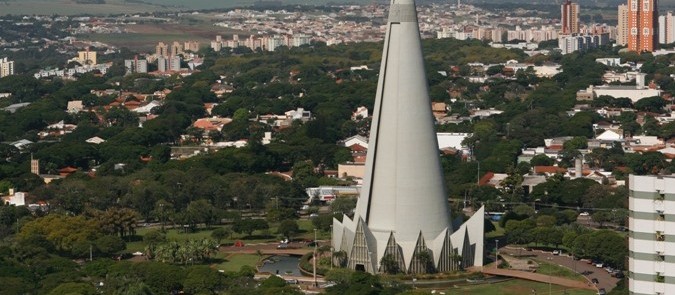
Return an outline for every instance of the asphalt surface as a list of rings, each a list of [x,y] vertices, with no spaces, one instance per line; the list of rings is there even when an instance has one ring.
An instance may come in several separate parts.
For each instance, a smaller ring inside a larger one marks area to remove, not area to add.
[[[605,269],[596,267],[587,262],[574,260],[570,256],[564,255],[554,255],[550,252],[535,250],[528,251],[524,249],[505,247],[499,249],[500,253],[507,253],[514,256],[523,255],[531,255],[540,260],[566,267],[580,274],[587,273],[585,276],[589,283],[595,278],[598,280],[597,288],[603,288],[608,292],[615,287],[619,280],[619,279],[612,277]]]

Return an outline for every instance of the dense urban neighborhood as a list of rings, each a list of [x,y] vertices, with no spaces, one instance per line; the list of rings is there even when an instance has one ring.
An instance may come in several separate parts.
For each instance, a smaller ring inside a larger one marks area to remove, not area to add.
[[[655,2],[632,0],[609,8],[565,1],[555,5],[418,3],[417,12],[424,64],[437,150],[451,223],[455,230],[472,217],[484,218],[484,239],[473,247],[464,245],[444,267],[433,250],[406,254],[421,266],[400,266],[393,255],[378,253],[377,268],[355,270],[354,257],[371,257],[369,250],[357,255],[335,245],[335,225],[352,222],[358,200],[370,192],[372,150],[423,145],[411,131],[406,138],[374,143],[383,111],[376,99],[387,53],[385,35],[392,25],[389,4],[305,6],[262,3],[243,8],[108,15],[0,15],[0,283],[0,294],[359,294],[432,294],[438,293],[513,294],[553,292],[569,294],[667,294],[674,279],[669,243],[674,243],[672,203],[675,194],[675,84],[675,19],[672,12],[657,11]],[[405,155],[411,162],[429,157],[421,148]],[[182,36],[158,29],[191,27],[195,30]],[[419,125],[398,115],[396,130]],[[408,246],[417,250],[437,247],[430,242]],[[397,114],[416,113],[416,109],[397,109]],[[481,262],[467,261],[469,254],[483,258]],[[637,18],[643,27],[631,27]]]

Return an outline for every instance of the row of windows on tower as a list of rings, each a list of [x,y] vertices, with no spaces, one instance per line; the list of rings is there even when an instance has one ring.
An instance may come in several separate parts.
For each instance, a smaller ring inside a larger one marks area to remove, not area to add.
[[[649,10],[651,9],[649,0],[643,0],[642,2],[643,8],[641,9],[645,10]],[[638,0],[631,0],[631,10],[634,11],[638,10]]]
[[[650,35],[651,29],[649,28],[643,28],[642,33],[642,35]],[[632,29],[631,27],[631,35],[638,35],[638,28],[633,27]]]

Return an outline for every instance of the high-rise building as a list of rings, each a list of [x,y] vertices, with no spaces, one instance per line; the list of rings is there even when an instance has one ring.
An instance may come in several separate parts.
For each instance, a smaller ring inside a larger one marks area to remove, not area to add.
[[[158,70],[159,72],[180,71],[181,67],[181,60],[180,56],[177,56],[165,57],[162,56],[157,59],[158,65]]]
[[[169,46],[163,42],[159,42],[157,46],[156,45],[156,50],[155,55],[158,56],[162,56],[167,57],[170,55],[169,52]]]
[[[197,41],[188,41],[184,42],[184,50],[194,52],[198,52],[200,48],[200,43]]]
[[[567,35],[571,34],[575,34],[579,32],[579,4],[573,3],[569,0],[566,0],[561,6],[561,18],[562,34]]]
[[[659,40],[659,44],[669,44],[675,42],[675,17],[670,10],[666,15],[659,16],[658,20],[659,28],[658,32]]]
[[[632,51],[643,52],[652,52],[657,48],[658,42],[658,8],[657,0],[628,0],[628,24],[629,28],[628,41],[628,49]]]
[[[77,59],[81,65],[96,65],[97,63],[97,53],[94,51],[90,51],[88,48],[87,50],[78,52],[78,57]]]
[[[628,226],[629,230],[628,241],[629,254],[628,261],[628,285],[630,294],[672,294],[675,287],[675,175],[663,176],[643,176],[629,175],[629,198],[628,203],[629,211]]]
[[[170,56],[174,56],[185,53],[184,52],[183,49],[183,44],[175,40],[170,48]]]
[[[14,74],[14,61],[7,60],[9,59],[5,57],[5,58],[0,59],[0,78],[6,77]]]
[[[453,229],[441,165],[422,53],[421,42],[414,0],[391,0],[388,20],[371,129],[364,181],[353,217],[344,216],[342,222],[334,218],[332,241],[335,251],[345,253],[347,268],[373,273],[382,272],[424,273],[432,271],[446,272],[466,267],[483,265],[484,209],[480,209],[463,225]]]
[[[148,71],[148,65],[147,61],[148,60],[135,58],[136,59],[126,60],[125,61],[126,74],[137,73],[147,73]]]
[[[628,21],[628,7],[625,3],[618,6],[618,19],[617,32],[616,43],[617,45],[626,46],[628,43],[629,28]]]

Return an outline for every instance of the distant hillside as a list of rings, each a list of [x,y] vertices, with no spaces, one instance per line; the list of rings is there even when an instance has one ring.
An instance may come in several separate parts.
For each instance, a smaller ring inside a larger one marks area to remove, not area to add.
[[[36,14],[47,15],[54,14],[65,15],[88,14],[102,15],[122,13],[131,13],[176,10],[191,10],[218,9],[261,5],[265,7],[272,7],[276,5],[297,5],[310,4],[314,5],[335,4],[353,4],[388,3],[390,0],[314,0],[310,1],[304,0],[192,0],[188,1],[182,0],[0,0],[0,15],[11,14]],[[524,8],[535,8],[539,5],[546,6],[545,11],[553,12],[557,4],[564,0],[461,0],[462,3],[475,4],[485,7],[493,4],[507,7],[509,3],[522,4]],[[597,10],[592,14],[612,14],[618,4],[628,2],[625,0],[573,0],[585,7],[593,7]],[[662,11],[675,9],[675,0],[660,0],[659,4]],[[440,3],[451,3],[458,0],[417,0],[417,4]],[[609,15],[605,15],[605,19],[611,18]]]

